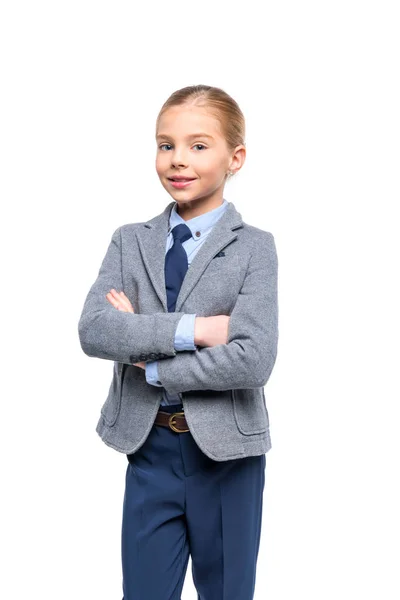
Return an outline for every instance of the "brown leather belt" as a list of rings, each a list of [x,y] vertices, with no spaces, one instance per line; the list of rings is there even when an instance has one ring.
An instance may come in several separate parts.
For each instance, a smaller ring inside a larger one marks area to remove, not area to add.
[[[181,412],[170,413],[159,410],[156,416],[154,423],[155,425],[159,425],[167,427],[178,433],[181,433],[189,431],[189,428],[183,411]]]

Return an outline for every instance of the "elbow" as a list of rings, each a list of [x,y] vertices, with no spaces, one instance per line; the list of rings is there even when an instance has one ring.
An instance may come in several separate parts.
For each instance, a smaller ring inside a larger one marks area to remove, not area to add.
[[[78,335],[81,348],[84,353],[88,356],[93,356],[93,350],[92,346],[89,342],[86,329],[80,328],[78,330]]]
[[[78,334],[80,345],[82,350],[87,356],[92,357],[109,360],[118,360],[122,362],[124,361],[116,357],[114,351],[110,351],[110,347],[109,336],[99,326],[98,315],[90,316],[91,317],[82,316],[78,324]]]
[[[253,369],[253,385],[250,387],[264,387],[267,383],[269,379],[276,361],[276,352],[272,352],[268,351],[265,355],[264,360],[258,362],[255,369]]]
[[[82,316],[79,321],[78,326],[78,334],[80,345],[82,350],[87,356],[92,357],[96,356],[96,348],[94,347],[94,343],[93,336],[90,335],[90,329],[89,324]]]

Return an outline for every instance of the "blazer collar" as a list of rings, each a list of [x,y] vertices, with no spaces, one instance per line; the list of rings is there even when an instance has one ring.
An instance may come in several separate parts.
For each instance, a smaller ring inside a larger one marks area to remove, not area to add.
[[[167,303],[164,266],[165,262],[165,251],[168,232],[170,212],[176,201],[171,201],[159,215],[141,224],[136,231],[138,242],[144,265],[155,290],[163,305],[165,312],[168,312]],[[185,276],[177,299],[175,311],[179,312],[184,302],[207,266],[215,255],[237,237],[236,229],[243,226],[242,218],[232,202],[228,202],[226,210],[216,223],[204,242],[195,255]]]

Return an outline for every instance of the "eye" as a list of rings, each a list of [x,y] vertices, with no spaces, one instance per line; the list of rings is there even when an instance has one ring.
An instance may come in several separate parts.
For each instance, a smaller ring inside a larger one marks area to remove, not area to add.
[[[172,147],[171,144],[165,143],[163,144],[161,144],[158,146],[160,150],[167,146],[170,148]],[[194,148],[199,147],[202,149],[204,149],[207,147],[203,144],[199,143],[194,145]]]

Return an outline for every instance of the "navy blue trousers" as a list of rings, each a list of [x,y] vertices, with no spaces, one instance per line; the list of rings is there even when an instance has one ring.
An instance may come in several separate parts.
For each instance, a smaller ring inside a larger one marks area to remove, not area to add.
[[[180,600],[190,554],[192,562],[192,578],[200,600],[253,600],[257,558],[261,532],[263,492],[265,480],[265,454],[220,462],[212,460],[201,451],[190,432],[177,433],[166,427],[153,425],[148,438],[136,453],[128,455],[123,508],[121,548],[122,552],[123,600]],[[175,412],[183,409],[181,404],[162,406],[165,412]]]

